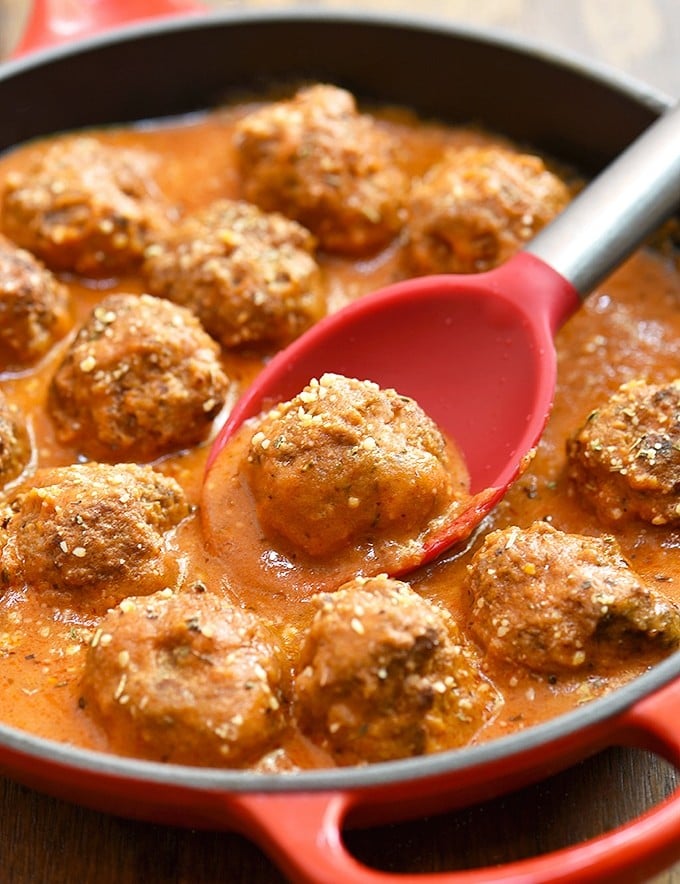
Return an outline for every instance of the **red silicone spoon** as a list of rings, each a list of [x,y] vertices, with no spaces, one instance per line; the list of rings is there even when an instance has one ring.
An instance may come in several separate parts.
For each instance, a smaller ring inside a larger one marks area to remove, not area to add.
[[[660,118],[524,249],[499,268],[480,275],[439,275],[404,281],[362,298],[323,320],[272,359],[235,406],[213,446],[208,463],[208,470],[241,423],[275,402],[292,398],[312,379],[328,371],[373,381],[412,397],[458,445],[467,461],[473,496],[471,504],[423,546],[420,564],[431,560],[447,548],[466,538],[519,474],[522,462],[537,444],[552,406],[556,369],[553,335],[587,295],[680,204],[680,105]]]

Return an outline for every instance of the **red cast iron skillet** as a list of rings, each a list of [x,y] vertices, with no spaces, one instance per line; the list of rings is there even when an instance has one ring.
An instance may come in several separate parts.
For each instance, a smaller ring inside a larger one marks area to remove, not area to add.
[[[311,78],[346,86],[362,99],[395,102],[453,122],[477,121],[594,173],[609,162],[671,103],[668,99],[618,75],[499,36],[416,19],[300,10],[168,17],[147,21],[18,58],[0,67],[0,150],[34,137],[79,127],[161,117],[210,107],[236,92],[287,80]],[[410,819],[483,801],[562,770],[586,756],[613,745],[642,747],[680,765],[680,652],[614,693],[544,724],[482,745],[425,757],[359,767],[277,775],[184,767],[126,759],[63,745],[0,725],[0,774],[47,793],[119,815],[184,826],[234,830],[255,840],[291,880],[321,884],[385,884],[391,880],[456,883],[641,881],[680,859],[680,792],[675,793],[637,819],[589,841],[545,855],[486,869],[398,877],[363,866],[347,852],[342,837],[343,828]],[[21,49],[60,39],[71,30],[90,31],[119,22],[121,16],[176,12],[177,2],[157,0],[150,4],[99,0],[83,5],[90,21],[74,25],[37,17]]]

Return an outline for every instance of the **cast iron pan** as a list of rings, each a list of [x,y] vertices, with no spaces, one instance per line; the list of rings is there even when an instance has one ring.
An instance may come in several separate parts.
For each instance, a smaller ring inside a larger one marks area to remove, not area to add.
[[[395,102],[452,122],[478,121],[594,173],[612,159],[671,102],[620,76],[507,39],[441,23],[339,13],[281,12],[162,17],[20,57],[0,68],[0,149],[61,130],[177,114],[208,107],[240,92],[287,80],[316,79],[347,87],[361,99]],[[680,654],[676,654],[633,682],[603,698],[535,728],[484,745],[425,757],[360,767],[275,775],[183,767],[126,759],[78,749],[0,726],[0,773],[37,789],[100,810],[164,823],[238,831],[256,841],[292,880],[322,884],[385,884],[395,876],[363,867],[345,850],[342,828],[412,818],[485,800],[554,773],[609,745],[649,748],[680,768]],[[680,859],[680,793],[675,793],[639,818],[590,841],[546,855],[483,870],[399,876],[400,882],[549,882],[640,881]],[[74,28],[82,33],[115,24],[118,16],[169,13],[179,5],[171,0],[143,3],[101,1],[81,5],[91,20]],[[48,17],[35,19],[21,50],[55,40],[60,30]]]

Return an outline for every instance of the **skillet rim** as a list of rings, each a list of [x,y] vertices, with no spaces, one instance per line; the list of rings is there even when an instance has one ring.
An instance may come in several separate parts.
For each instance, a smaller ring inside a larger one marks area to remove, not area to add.
[[[2,752],[6,748],[30,758],[44,760],[73,770],[162,785],[180,786],[204,792],[257,793],[336,792],[424,780],[475,768],[483,769],[502,760],[506,762],[529,752],[536,753],[555,742],[583,732],[596,725],[613,720],[680,677],[680,650],[631,681],[600,698],[545,722],[515,733],[472,746],[388,762],[376,762],[363,766],[342,767],[274,773],[172,764],[127,757],[79,747],[32,735],[26,732],[0,723],[0,773],[3,769]]]

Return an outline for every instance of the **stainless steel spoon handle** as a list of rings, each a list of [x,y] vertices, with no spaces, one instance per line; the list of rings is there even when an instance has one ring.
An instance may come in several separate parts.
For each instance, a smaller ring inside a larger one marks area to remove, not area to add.
[[[587,295],[680,205],[680,103],[662,116],[637,139],[560,214],[524,248],[548,264],[572,284],[583,298]]]

